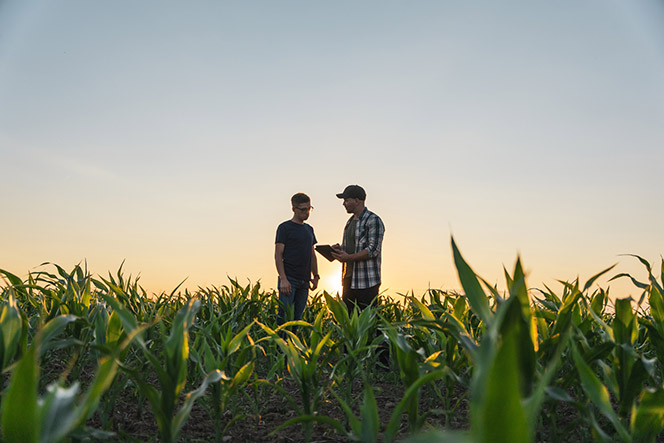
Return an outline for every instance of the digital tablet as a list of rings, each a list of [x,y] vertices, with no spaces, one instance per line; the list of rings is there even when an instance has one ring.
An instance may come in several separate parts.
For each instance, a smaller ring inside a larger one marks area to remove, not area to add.
[[[319,253],[329,261],[331,262],[335,260],[331,253],[335,250],[329,245],[315,245],[315,250]]]

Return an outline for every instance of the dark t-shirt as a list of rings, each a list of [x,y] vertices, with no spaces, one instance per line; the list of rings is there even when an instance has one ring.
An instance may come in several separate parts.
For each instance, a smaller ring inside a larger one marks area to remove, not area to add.
[[[285,245],[283,254],[284,268],[287,277],[306,281],[310,280],[311,272],[312,246],[317,243],[312,226],[305,223],[301,224],[289,220],[280,224],[277,229],[276,238],[275,243],[282,243]]]

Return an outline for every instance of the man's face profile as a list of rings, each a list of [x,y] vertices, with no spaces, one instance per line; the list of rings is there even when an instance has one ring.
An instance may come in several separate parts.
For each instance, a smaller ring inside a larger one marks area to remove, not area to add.
[[[353,213],[355,209],[358,205],[359,203],[359,199],[355,198],[344,198],[343,203],[343,205],[346,209],[347,213]]]

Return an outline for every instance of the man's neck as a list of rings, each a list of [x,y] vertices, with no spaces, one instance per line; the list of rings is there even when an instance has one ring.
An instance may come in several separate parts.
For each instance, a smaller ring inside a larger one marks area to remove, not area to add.
[[[298,224],[304,224],[304,220],[301,219],[296,216],[295,216],[290,220]]]
[[[353,218],[357,220],[358,220],[366,207],[364,206],[366,205],[361,205],[361,207],[356,208],[356,209],[353,214]]]

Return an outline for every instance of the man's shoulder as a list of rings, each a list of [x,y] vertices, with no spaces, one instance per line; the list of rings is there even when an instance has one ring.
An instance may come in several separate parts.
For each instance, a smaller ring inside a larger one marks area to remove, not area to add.
[[[277,232],[282,232],[291,230],[296,224],[290,220],[286,220],[278,225],[277,230]]]
[[[374,212],[368,209],[366,209],[364,215],[366,219],[381,220],[380,216]]]
[[[364,220],[365,225],[375,227],[381,232],[385,230],[385,227],[383,222],[381,218],[375,213],[371,211],[366,212],[366,217]]]
[[[293,222],[291,220],[287,220],[282,222],[278,225],[278,229],[283,228],[281,227],[291,226],[289,225]]]

